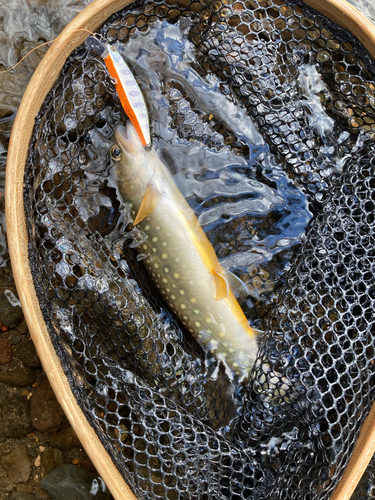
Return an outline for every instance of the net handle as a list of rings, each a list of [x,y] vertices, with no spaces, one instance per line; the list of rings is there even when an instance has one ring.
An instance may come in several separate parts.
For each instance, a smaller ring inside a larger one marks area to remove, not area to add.
[[[66,59],[74,49],[82,43],[88,35],[82,31],[73,31],[84,28],[94,32],[113,13],[131,3],[131,0],[94,0],[94,2],[84,9],[64,30],[47,52],[34,74],[27,88],[18,111],[11,135],[6,172],[6,185],[5,190],[7,237],[13,272],[19,296],[32,339],[55,394],[76,433],[98,471],[116,500],[137,500],[120,474],[76,402],[50,339],[42,314],[33,283],[28,257],[28,242],[23,200],[24,174],[35,118],[47,94],[58,77]],[[363,425],[351,459],[345,472],[333,495],[330,500],[349,500],[356,486],[375,451],[375,404]],[[304,0],[306,4],[314,8],[333,21],[352,32],[363,44],[375,60],[375,27],[358,11],[344,0]]]
[[[95,0],[71,21],[48,50],[34,74],[25,92],[14,123],[9,146],[6,174],[6,185],[5,189],[7,237],[13,273],[22,308],[36,349],[54,392],[73,428],[97,470],[116,500],[138,500],[124,480],[81,410],[76,401],[52,344],[42,314],[33,283],[28,258],[28,241],[23,201],[24,173],[36,116],[47,94],[55,83],[69,54],[82,43],[89,34],[84,31],[75,31],[83,28],[94,31],[114,13],[129,4],[132,0]]]

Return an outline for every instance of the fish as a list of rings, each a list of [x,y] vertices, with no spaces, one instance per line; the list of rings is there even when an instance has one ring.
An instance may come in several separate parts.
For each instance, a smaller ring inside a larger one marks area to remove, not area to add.
[[[193,211],[176,185],[167,168],[159,158],[154,148],[146,151],[133,125],[129,121],[125,127],[121,123],[115,130],[110,155],[115,164],[118,189],[123,200],[128,203],[135,226],[142,234],[141,241],[138,245],[138,252],[144,257],[143,262],[150,276],[167,305],[188,331],[202,344],[208,347],[230,372],[243,379],[248,376],[257,355],[257,332],[249,324],[232,290],[237,289],[242,283],[239,279],[224,269],[220,263],[211,244],[200,225]]]

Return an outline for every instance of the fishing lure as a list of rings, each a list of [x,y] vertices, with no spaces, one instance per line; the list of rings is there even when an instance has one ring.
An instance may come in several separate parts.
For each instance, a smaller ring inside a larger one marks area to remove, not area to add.
[[[133,74],[123,58],[113,46],[93,36],[89,36],[86,40],[86,47],[100,56],[103,60],[109,72],[115,83],[115,87],[125,112],[133,125],[144,147],[149,151],[152,147],[150,132],[149,119],[146,104],[140,88]]]

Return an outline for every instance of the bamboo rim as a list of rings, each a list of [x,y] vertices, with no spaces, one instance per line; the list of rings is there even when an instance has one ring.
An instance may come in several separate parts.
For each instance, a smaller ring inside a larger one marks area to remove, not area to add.
[[[46,96],[58,77],[67,57],[86,39],[88,33],[81,31],[72,31],[83,28],[94,32],[111,15],[134,0],[94,0],[94,2],[84,9],[63,31],[47,52],[34,74],[25,92],[15,120],[10,141],[7,161],[5,194],[7,235],[13,273],[17,289],[29,330],[44,369],[57,398],[81,442],[100,475],[116,500],[138,500],[115,466],[95,432],[88,423],[71,390],[49,336],[36,295],[28,259],[28,241],[23,198],[24,174],[35,118]],[[352,456],[342,478],[331,497],[331,500],[348,500],[355,488],[375,451],[375,403],[363,425]],[[375,27],[356,9],[344,0],[304,0],[304,2],[349,31],[359,39],[375,60]]]

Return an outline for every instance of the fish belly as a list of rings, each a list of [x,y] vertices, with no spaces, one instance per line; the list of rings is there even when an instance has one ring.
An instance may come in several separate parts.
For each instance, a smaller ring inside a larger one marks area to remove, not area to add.
[[[231,291],[227,299],[215,301],[215,286],[212,273],[186,228],[186,220],[167,197],[163,197],[151,214],[137,225],[145,237],[137,250],[146,256],[143,261],[149,274],[168,306],[189,332],[217,356],[235,373],[242,378],[247,376],[254,362],[257,351],[256,339],[251,329],[247,326],[246,319]]]

